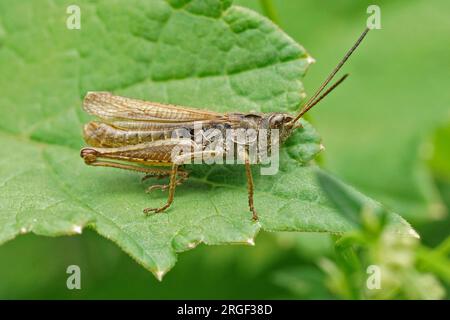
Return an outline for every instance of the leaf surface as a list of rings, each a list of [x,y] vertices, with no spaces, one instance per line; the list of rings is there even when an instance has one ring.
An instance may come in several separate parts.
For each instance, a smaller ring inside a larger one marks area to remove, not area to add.
[[[254,168],[256,189],[255,202],[261,221],[252,223],[248,209],[244,168],[240,166],[192,166],[192,178],[177,189],[174,205],[167,213],[146,217],[142,213],[142,208],[158,206],[165,202],[167,194],[157,191],[149,195],[143,192],[146,187],[136,174],[105,168],[86,167],[80,158],[78,149],[82,146],[81,127],[88,118],[81,110],[81,101],[87,91],[109,91],[126,96],[221,111],[280,111],[295,110],[304,94],[301,80],[312,60],[305,50],[269,21],[252,11],[232,5],[227,0],[133,1],[77,1],[81,11],[81,30],[66,29],[68,1],[5,1],[0,2],[0,109],[2,116],[0,120],[0,243],[27,232],[51,236],[81,233],[84,227],[92,227],[101,235],[113,241],[138,262],[161,278],[176,263],[176,253],[190,249],[202,242],[209,244],[241,243],[252,244],[259,229],[274,231],[308,231],[340,233],[350,230],[353,226],[335,211],[319,188],[311,165],[306,165],[320,149],[320,139],[312,127],[304,121],[304,128],[293,136],[282,151],[280,172],[274,176],[260,176],[258,167]],[[392,213],[398,232],[409,233],[410,225]]]

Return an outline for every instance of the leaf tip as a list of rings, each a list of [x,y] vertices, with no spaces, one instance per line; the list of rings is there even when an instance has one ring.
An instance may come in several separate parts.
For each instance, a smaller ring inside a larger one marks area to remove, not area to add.
[[[72,228],[72,231],[77,234],[81,234],[82,232],[82,226],[78,225],[74,225]]]
[[[420,239],[421,238],[419,234],[412,228],[410,228],[408,232],[409,235],[417,239]]]
[[[250,238],[246,240],[247,244],[251,245],[249,246],[254,246],[255,244],[255,242],[253,238]]]
[[[304,92],[301,92],[300,95],[300,100],[304,100],[307,96],[308,95]]]
[[[308,55],[306,59],[307,63],[310,64],[314,64],[316,61],[312,56]]]
[[[192,243],[188,243],[187,247],[188,245],[188,248],[192,249],[196,247],[196,243],[194,242],[190,242]]]
[[[158,270],[154,273],[155,275],[158,280],[159,281],[161,282],[166,272],[161,270]]]

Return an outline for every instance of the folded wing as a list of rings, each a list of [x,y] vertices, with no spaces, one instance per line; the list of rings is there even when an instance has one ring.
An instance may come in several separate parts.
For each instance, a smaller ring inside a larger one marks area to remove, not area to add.
[[[178,136],[180,129],[190,133],[198,125],[201,130],[215,127],[220,124],[232,124],[236,120],[231,120],[226,114],[177,106],[150,102],[113,95],[107,92],[90,92],[85,97],[83,106],[85,111],[100,118],[100,121],[92,121],[84,126],[84,139],[90,145],[96,147],[118,147],[162,140]]]
[[[198,122],[223,122],[227,117],[220,113],[165,104],[156,103],[113,95],[108,92],[89,92],[85,97],[83,106],[85,111],[100,118],[106,122],[120,128],[141,129],[149,128],[152,131],[157,123],[157,128],[179,126],[187,123]]]

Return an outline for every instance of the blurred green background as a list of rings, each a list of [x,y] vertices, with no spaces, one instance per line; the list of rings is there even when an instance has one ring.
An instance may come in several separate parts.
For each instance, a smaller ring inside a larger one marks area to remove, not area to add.
[[[367,5],[377,4],[381,7],[382,29],[373,31],[344,68],[352,76],[310,114],[311,120],[322,136],[326,149],[321,158],[321,164],[336,175],[405,217],[421,234],[421,243],[402,244],[382,259],[395,260],[395,255],[407,252],[413,261],[405,264],[399,263],[394,271],[402,273],[411,268],[392,292],[373,295],[353,292],[350,288],[359,286],[361,280],[336,251],[331,236],[318,234],[259,234],[254,247],[236,246],[209,247],[204,245],[180,255],[176,266],[161,283],[112,243],[87,230],[81,236],[50,238],[28,235],[22,236],[0,247],[0,298],[145,298],[158,299],[181,298],[235,299],[282,298],[295,299],[334,298],[447,298],[450,281],[450,267],[448,263],[450,221],[447,214],[450,205],[450,47],[448,42],[450,33],[450,2],[445,0],[360,1],[348,0],[284,0],[272,1],[240,0],[235,3],[275,17],[277,22],[288,34],[305,47],[316,60],[304,81],[307,92],[312,94],[365,27]],[[82,290],[66,290],[66,267],[71,264],[80,265],[82,272]],[[369,242],[359,248],[369,256],[365,261],[377,260],[372,255],[390,241]],[[273,10],[267,12],[262,4],[271,5]]]

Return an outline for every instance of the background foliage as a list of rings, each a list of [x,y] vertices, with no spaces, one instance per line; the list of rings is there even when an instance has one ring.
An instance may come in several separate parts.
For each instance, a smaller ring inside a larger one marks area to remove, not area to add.
[[[31,235],[22,236],[0,248],[0,260],[9,262],[0,264],[0,297],[14,298],[242,298],[443,298],[450,281],[448,264],[449,244],[448,239],[449,221],[446,214],[450,201],[449,109],[448,77],[449,51],[446,40],[450,27],[446,14],[450,8],[444,0],[428,2],[418,1],[381,1],[383,30],[371,33],[367,41],[346,67],[351,76],[347,83],[321,104],[311,116],[327,147],[322,160],[323,166],[353,185],[408,218],[423,236],[421,244],[414,240],[404,242],[384,236],[383,222],[366,213],[358,231],[339,240],[339,245],[334,247],[335,238],[319,234],[282,234],[260,233],[255,247],[199,246],[196,250],[184,253],[177,266],[162,283],[158,283],[152,276],[111,243],[88,230],[81,236],[50,239]],[[318,62],[310,68],[304,83],[308,94],[319,84],[361,30],[365,22],[365,10],[369,2],[361,1],[274,1],[280,26],[311,53]],[[384,285],[381,292],[364,292],[365,267],[373,262],[381,265],[393,275]],[[83,291],[67,291],[65,268],[70,264],[79,264],[83,272]],[[364,201],[345,193],[339,185],[331,184],[327,191],[364,206]],[[249,0],[236,2],[262,12],[258,2]]]

